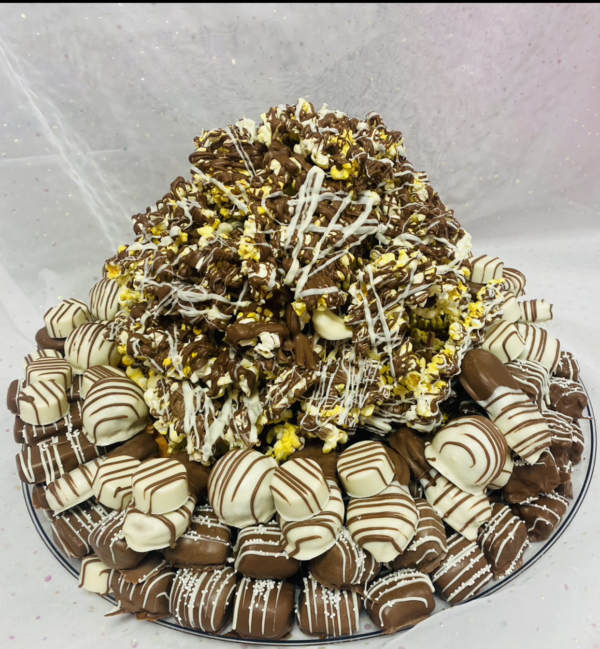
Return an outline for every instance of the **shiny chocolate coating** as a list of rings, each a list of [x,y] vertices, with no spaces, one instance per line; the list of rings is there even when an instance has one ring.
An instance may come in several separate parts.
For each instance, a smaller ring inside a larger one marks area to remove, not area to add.
[[[127,581],[124,576],[117,571],[113,571],[110,580],[110,585],[119,609],[114,613],[134,613],[137,620],[157,620],[168,616],[170,612],[169,607],[171,591],[176,571],[167,568],[151,576],[140,584]]]
[[[64,354],[65,344],[66,338],[54,338],[50,336],[45,326],[36,332],[35,339],[36,343],[39,350],[52,350]]]
[[[290,578],[298,572],[300,563],[297,559],[289,556],[285,549],[286,543],[278,523],[272,522],[246,527],[239,532],[234,550],[235,569],[244,576],[259,579],[271,579],[278,580]]]
[[[127,510],[120,512],[115,510],[108,515],[94,528],[89,537],[89,542],[95,554],[109,567],[117,570],[134,568],[147,556],[147,552],[136,552],[128,546],[122,532],[124,522]]]
[[[588,405],[588,399],[582,386],[578,383],[569,379],[559,378],[553,378],[550,383],[550,404],[551,408],[566,416],[574,420],[580,419]]]
[[[524,521],[527,528],[529,540],[533,542],[545,540],[549,538],[560,523],[568,508],[568,502],[566,498],[556,493],[542,494],[537,498],[518,504],[512,506],[512,511]]]
[[[507,503],[519,503],[531,498],[535,498],[541,493],[552,492],[560,483],[559,473],[554,459],[551,453],[545,452],[535,464],[531,465],[521,460],[515,460],[513,470],[510,478],[502,490],[503,497]]]
[[[106,508],[91,499],[53,518],[51,526],[53,538],[57,544],[68,557],[79,558],[90,554],[93,550],[89,540],[89,536],[99,522],[108,516],[109,512]]]

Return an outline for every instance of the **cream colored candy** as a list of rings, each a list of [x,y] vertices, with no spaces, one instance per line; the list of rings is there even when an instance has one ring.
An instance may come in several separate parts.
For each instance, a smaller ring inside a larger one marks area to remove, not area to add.
[[[107,458],[97,471],[92,486],[94,495],[100,503],[112,509],[121,510],[127,506],[132,498],[132,476],[140,464],[140,460],[124,455]]]
[[[108,594],[110,590],[109,582],[112,570],[95,555],[82,558],[81,569],[79,577],[79,587],[98,594],[104,596]]]
[[[152,515],[146,514],[134,508],[130,508],[127,512],[122,530],[128,546],[137,552],[147,552],[162,549],[166,547],[173,547],[176,541],[189,527],[196,501],[195,497],[190,497],[183,506],[174,511],[158,515]]]
[[[318,335],[326,340],[334,341],[352,338],[352,329],[345,324],[343,319],[328,309],[322,310],[317,310],[312,313],[312,322]]]
[[[503,279],[508,285],[510,290],[517,298],[523,296],[525,292],[526,279],[522,272],[515,269],[505,267],[503,270]]]
[[[63,387],[66,391],[72,386],[72,372],[71,367],[67,361],[61,358],[40,358],[27,365],[26,372],[26,382],[29,384],[37,383],[43,381],[53,381]]]
[[[76,299],[67,299],[51,309],[45,314],[44,319],[45,324],[48,335],[52,338],[66,338],[74,330],[81,325],[91,320],[91,316],[87,306],[84,302]]]
[[[106,378],[116,377],[127,378],[127,376],[125,372],[119,368],[108,365],[97,365],[87,369],[83,374],[81,382],[80,395],[83,400],[93,385],[99,381]]]
[[[38,350],[24,357],[24,371],[26,371],[28,365],[35,361],[43,358],[52,359],[62,359],[63,355],[59,351],[50,349],[44,349],[42,350]]]
[[[106,338],[109,330],[106,325],[96,322],[86,322],[70,333],[65,342],[65,357],[72,366],[74,374],[82,374],[90,367],[97,365],[106,365],[117,366],[122,358],[117,349],[117,343]]]
[[[45,493],[48,504],[55,514],[62,512],[83,502],[93,496],[93,492],[92,485],[97,472],[103,461],[103,458],[95,458],[95,459],[65,474],[56,480],[48,484]]]
[[[25,386],[20,390],[18,398],[19,416],[25,423],[33,425],[45,425],[53,423],[64,417],[69,411],[69,406],[64,388],[59,384],[52,381],[41,381]]]
[[[504,302],[502,306],[502,320],[507,322],[514,323],[518,321],[521,317],[521,309],[518,301],[514,294],[510,292],[506,292],[504,295]]]
[[[159,515],[176,510],[185,504],[189,497],[188,476],[185,466],[181,462],[168,458],[154,458],[141,463],[134,472],[132,478],[132,490],[135,508],[143,513]]]
[[[304,521],[280,521],[282,533],[285,540],[285,551],[288,555],[301,561],[307,561],[325,552],[334,545],[343,527],[344,515],[345,510],[341,492],[335,480],[327,480],[330,491],[330,498],[327,504],[320,513]]]
[[[475,495],[483,494],[486,488],[501,475],[505,464],[508,447],[501,432],[490,420],[480,416],[475,415],[457,418],[453,420],[436,434],[432,442],[425,447],[425,456],[428,462],[443,475],[462,490]]]
[[[503,278],[503,264],[498,258],[485,255],[477,257],[469,260],[471,268],[471,276],[470,281],[474,283],[485,284],[492,280]]]
[[[94,383],[86,396],[82,410],[83,429],[89,440],[96,444],[104,446],[127,440],[146,428],[149,419],[148,408],[144,400],[143,390],[129,378],[116,377],[103,379]]]
[[[120,307],[119,299],[120,291],[120,287],[115,280],[106,278],[99,281],[90,291],[90,311],[92,316],[95,320],[108,321],[113,321]]]
[[[326,506],[330,498],[330,490],[322,470],[318,464],[313,460],[305,458],[290,459],[275,470],[270,486],[277,512],[284,521],[301,521],[317,514]]]
[[[512,323],[501,320],[486,332],[481,348],[492,353],[504,363],[508,363],[518,357],[523,351],[525,347],[524,341],[520,335],[516,325]]]
[[[381,492],[393,481],[395,473],[393,464],[383,445],[378,442],[364,441],[352,445],[339,456],[337,464],[338,474],[349,496],[359,498],[373,496]]]
[[[346,525],[355,542],[362,548],[370,553],[378,562],[387,562],[391,561],[407,548],[412,540],[416,530],[419,517],[418,511],[413,499],[407,487],[395,481],[380,493],[369,498],[351,499],[348,505]]]
[[[561,350],[559,341],[548,333],[546,330],[531,324],[519,323],[516,326],[521,336],[525,342],[525,346],[519,357],[528,360],[538,361],[552,373],[556,367],[560,359]]]
[[[548,303],[544,299],[540,300],[535,300],[523,301],[519,303],[520,311],[519,321],[523,323],[543,323],[552,320],[553,316],[553,305]]]

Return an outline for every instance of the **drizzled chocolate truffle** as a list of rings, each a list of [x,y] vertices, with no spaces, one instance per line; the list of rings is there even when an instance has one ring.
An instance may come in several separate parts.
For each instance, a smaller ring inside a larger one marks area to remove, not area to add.
[[[448,553],[437,570],[430,576],[439,594],[444,600],[453,605],[461,603],[473,597],[492,577],[491,567],[484,555],[477,545],[458,534],[453,534],[448,540]]]
[[[405,551],[397,556],[390,564],[391,568],[395,570],[406,568],[413,568],[421,572],[430,573],[437,568],[446,555],[447,551],[446,535],[442,520],[425,499],[418,497],[415,501],[419,516],[417,528],[412,541]]]
[[[308,566],[311,576],[324,586],[331,589],[342,589],[355,590],[362,594],[367,584],[373,580],[380,570],[380,564],[373,558],[371,554],[364,550],[356,543],[347,529],[343,528],[336,542],[328,551],[309,561]]]
[[[80,558],[91,553],[92,549],[89,539],[90,534],[98,523],[108,516],[108,510],[91,499],[53,518],[52,523],[52,532],[54,540],[67,556],[75,558]]]
[[[117,570],[133,568],[145,558],[147,552],[137,552],[128,546],[123,534],[123,526],[127,511],[119,511],[115,510],[107,516],[94,528],[89,537],[89,543],[97,556],[109,567]]]
[[[235,597],[232,630],[243,638],[252,639],[279,640],[289,634],[293,625],[294,613],[295,588],[291,583],[271,580],[257,580],[244,577],[238,584]]]
[[[300,562],[295,558],[289,556],[285,550],[286,544],[279,525],[275,522],[246,527],[239,532],[234,552],[235,560],[235,569],[244,576],[259,579],[279,580],[288,578],[296,574],[300,566]]]
[[[551,453],[545,452],[535,464],[529,464],[521,460],[515,460],[512,475],[502,490],[503,498],[509,503],[519,503],[543,493],[552,492],[560,483],[560,477],[554,458]]]
[[[209,505],[195,507],[190,526],[177,540],[173,548],[168,547],[163,550],[164,555],[171,565],[177,568],[196,568],[202,570],[211,570],[224,567],[229,553],[230,541],[230,530],[228,526],[220,522]]]
[[[138,620],[157,620],[168,616],[170,612],[169,607],[172,585],[176,574],[174,570],[166,569],[151,576],[141,583],[133,583],[126,580],[124,576],[117,571],[113,571],[110,578],[110,585],[119,609],[113,614],[126,613],[134,613]]]
[[[537,498],[515,505],[511,509],[525,522],[529,539],[533,542],[545,540],[550,537],[553,532],[559,524],[566,512],[568,507],[568,500],[564,497],[555,493],[549,493],[541,495]]]
[[[306,634],[324,639],[354,635],[359,629],[359,620],[362,598],[354,591],[329,589],[320,584],[310,576],[303,579],[303,585],[297,607],[297,619],[300,630]]]
[[[478,543],[490,565],[495,578],[502,579],[508,576],[523,565],[523,555],[529,544],[526,526],[523,521],[513,514],[508,507],[500,503],[493,503],[492,508],[493,517],[481,527],[478,538]]]
[[[394,633],[404,628],[415,625],[430,615],[435,608],[434,594],[434,587],[428,575],[411,569],[397,571],[376,579],[369,587],[365,594],[365,608],[372,622],[386,634]]]
[[[170,603],[170,611],[180,625],[186,627],[214,634],[220,632],[231,619],[237,580],[235,571],[229,567],[208,572],[191,569],[178,570],[173,586]]]
[[[582,385],[569,379],[561,378],[553,378],[550,383],[550,402],[551,408],[575,420],[580,419],[588,405],[588,400]]]
[[[583,453],[585,449],[585,442],[583,432],[577,422],[573,422],[573,439],[572,444],[568,451],[569,457],[574,466],[581,461]]]
[[[575,358],[570,352],[563,350],[561,353],[559,361],[554,373],[556,377],[577,381],[579,380],[580,368],[578,361]]]

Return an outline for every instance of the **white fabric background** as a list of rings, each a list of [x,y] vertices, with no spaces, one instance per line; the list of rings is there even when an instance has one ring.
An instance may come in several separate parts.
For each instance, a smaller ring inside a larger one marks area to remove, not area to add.
[[[227,124],[244,115],[255,118],[272,104],[296,102],[299,95],[361,117],[371,110],[379,111],[388,125],[404,131],[410,161],[428,172],[433,185],[474,237],[476,252],[496,254],[528,275],[528,297],[544,297],[554,303],[556,318],[550,329],[581,361],[585,383],[598,405],[600,350],[598,342],[600,248],[600,10],[594,5],[220,5],[7,5],[0,6],[0,393],[21,373],[21,356],[30,351],[44,311],[65,296],[84,298],[115,246],[132,239],[129,217],[162,197],[174,177],[187,174],[187,159],[199,130]],[[596,479],[580,513],[557,546],[518,582],[491,598],[444,612],[403,635],[368,643],[395,649],[509,647],[600,647],[600,542],[599,485]],[[10,417],[1,414],[6,451],[0,460],[0,647],[182,648],[198,644],[200,640],[128,618],[102,618],[110,605],[78,589],[70,576],[51,558],[29,524],[14,466]],[[204,646],[221,647],[219,641],[203,640]]]

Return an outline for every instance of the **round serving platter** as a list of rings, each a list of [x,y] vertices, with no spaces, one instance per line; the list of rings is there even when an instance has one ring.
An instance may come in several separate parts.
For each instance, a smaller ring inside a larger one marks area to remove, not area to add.
[[[523,566],[509,577],[501,581],[492,581],[471,600],[487,597],[523,576],[559,539],[575,517],[585,498],[590,484],[596,459],[597,443],[597,425],[588,393],[588,405],[585,418],[579,421],[584,435],[585,449],[581,462],[574,467],[572,477],[574,496],[566,515],[551,537],[543,542],[533,543],[525,552]],[[295,627],[288,639],[275,641],[251,640],[225,635],[216,636],[197,630],[180,627],[172,616],[154,623],[161,626],[192,635],[217,639],[226,642],[278,646],[305,646],[347,642],[376,637],[383,634],[372,623],[363,609],[360,620],[360,632],[352,636],[345,636],[324,640],[305,635]],[[81,560],[66,557],[55,543],[51,532],[50,521],[41,510],[37,510],[32,506],[31,487],[23,489],[25,503],[35,528],[46,546],[61,565],[75,578],[79,578]],[[436,608],[432,616],[450,606],[436,596]],[[115,600],[108,595],[105,599],[115,605]]]

